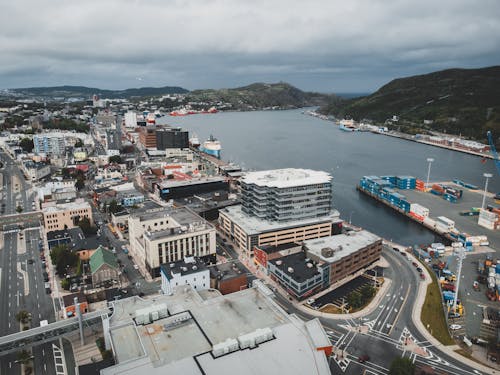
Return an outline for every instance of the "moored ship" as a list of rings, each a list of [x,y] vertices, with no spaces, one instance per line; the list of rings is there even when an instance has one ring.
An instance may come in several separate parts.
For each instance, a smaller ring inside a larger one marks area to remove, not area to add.
[[[220,159],[221,151],[221,145],[220,141],[215,138],[211,135],[209,139],[204,142],[203,143],[200,148],[201,151],[209,155],[211,155]]]

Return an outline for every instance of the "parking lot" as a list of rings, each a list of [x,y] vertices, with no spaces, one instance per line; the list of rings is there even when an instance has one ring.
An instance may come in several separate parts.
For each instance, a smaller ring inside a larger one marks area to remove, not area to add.
[[[363,286],[372,284],[373,286],[374,280],[366,276],[362,275],[357,277],[349,282],[335,289],[316,299],[314,303],[311,304],[311,307],[316,308],[320,308],[327,304],[331,303],[339,308],[347,301],[347,297],[351,292],[355,291],[359,291]]]

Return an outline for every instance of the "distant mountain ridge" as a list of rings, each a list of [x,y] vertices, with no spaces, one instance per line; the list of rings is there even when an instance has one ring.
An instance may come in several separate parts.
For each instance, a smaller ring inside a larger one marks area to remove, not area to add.
[[[194,101],[201,101],[230,103],[233,109],[246,110],[277,107],[282,108],[298,108],[308,106],[318,106],[335,101],[337,97],[332,94],[326,94],[303,91],[285,82],[277,83],[254,83],[247,86],[235,88],[214,90],[215,89],[197,90],[191,91],[187,96]]]
[[[63,85],[65,86],[43,87],[17,88],[8,90],[11,92],[30,97],[44,97],[51,98],[60,97],[67,98],[90,97],[94,94],[98,94],[102,98],[116,99],[117,98],[125,98],[149,96],[156,96],[170,94],[184,94],[190,91],[180,87],[175,86],[153,87],[131,88],[123,90],[111,90],[95,88],[83,86],[77,86]]]
[[[429,131],[437,131],[463,135],[482,140],[486,139],[486,130],[492,130],[495,135],[500,136],[500,65],[477,69],[450,69],[417,76],[396,79],[383,86],[373,94],[363,97],[337,101],[322,107],[320,111],[324,114],[333,115],[339,118],[348,117],[358,120],[368,119],[381,123],[395,115],[399,117],[399,121],[392,125],[400,127],[402,131],[410,133]]]

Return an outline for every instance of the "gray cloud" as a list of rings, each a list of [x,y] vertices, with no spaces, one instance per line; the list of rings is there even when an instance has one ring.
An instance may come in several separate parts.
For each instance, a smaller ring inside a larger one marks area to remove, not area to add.
[[[500,3],[495,0],[423,0],[419,1],[357,0],[344,1],[320,0],[306,1],[224,0],[87,0],[79,3],[60,0],[21,0],[4,4],[0,16],[0,88],[39,85],[74,84],[94,85],[103,88],[121,88],[151,85],[180,85],[190,89],[204,87],[232,87],[257,81],[288,81],[304,89],[341,92],[373,90],[393,78],[451,67],[475,67],[499,64],[500,54]]]

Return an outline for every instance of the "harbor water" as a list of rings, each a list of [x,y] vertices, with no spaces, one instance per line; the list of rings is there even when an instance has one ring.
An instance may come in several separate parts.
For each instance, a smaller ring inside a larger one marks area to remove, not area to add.
[[[333,206],[341,212],[342,218],[386,238],[403,244],[428,243],[434,241],[434,234],[419,225],[397,214],[390,208],[356,191],[356,185],[363,175],[411,175],[426,181],[428,167],[427,158],[433,158],[430,181],[451,181],[455,178],[484,188],[483,172],[494,174],[489,183],[489,191],[500,192],[500,177],[491,159],[483,163],[479,157],[386,136],[362,132],[343,132],[333,123],[302,114],[302,110],[282,111],[228,112],[209,115],[196,115],[181,117],[163,117],[160,123],[182,127],[197,135],[202,142],[212,134],[222,142],[221,158],[251,170],[273,169],[290,167],[323,170],[332,174],[334,179]]]

